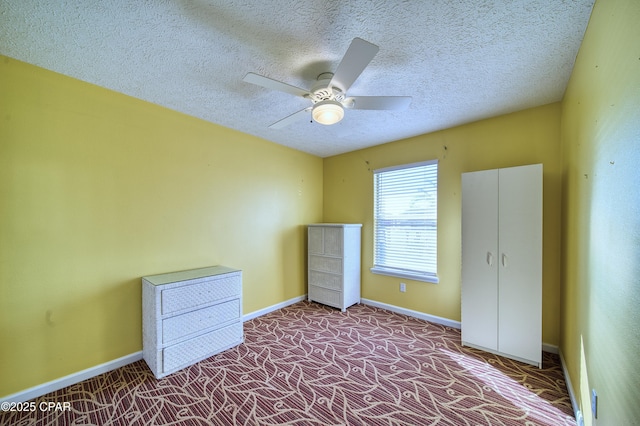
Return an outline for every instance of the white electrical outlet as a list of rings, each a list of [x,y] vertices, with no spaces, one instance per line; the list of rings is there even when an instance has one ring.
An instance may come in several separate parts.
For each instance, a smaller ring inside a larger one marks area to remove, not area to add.
[[[406,284],[402,282],[400,284],[400,292],[406,292]]]

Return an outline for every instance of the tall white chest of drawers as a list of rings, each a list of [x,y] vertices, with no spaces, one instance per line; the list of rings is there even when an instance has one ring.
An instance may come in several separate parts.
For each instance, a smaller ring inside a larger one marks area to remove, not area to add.
[[[324,223],[308,225],[308,300],[317,302],[338,308],[344,312],[347,307],[360,302],[361,267],[360,263],[361,243],[361,224],[348,224]]]
[[[143,357],[157,379],[163,377],[243,342],[242,303],[242,271],[226,267],[224,265],[143,277],[142,282],[143,322]]]

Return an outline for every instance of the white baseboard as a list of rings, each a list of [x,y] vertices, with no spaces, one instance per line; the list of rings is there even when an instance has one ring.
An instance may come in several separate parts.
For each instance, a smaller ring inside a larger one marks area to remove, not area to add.
[[[576,420],[578,426],[584,426],[584,420],[578,404],[575,395],[566,364],[561,349],[558,352],[564,376],[565,381],[574,413]]]
[[[542,349],[545,353],[546,352],[554,354],[559,354],[559,349],[557,345],[550,344],[548,343],[542,342]]]
[[[461,329],[461,323],[453,320],[428,314],[421,312],[408,309],[368,299],[361,299],[361,303],[398,313],[424,320],[447,326],[452,328]],[[547,352],[558,354],[558,346],[542,342],[542,351]]]
[[[258,317],[283,308],[299,302],[307,299],[307,294],[299,296],[271,306],[243,315],[243,322],[245,322]]]
[[[372,306],[398,313],[413,317],[427,321],[432,322],[453,328],[460,329],[462,324],[460,322],[441,317],[428,314],[380,302],[368,299],[361,299],[361,303]]]
[[[0,402],[24,402],[72,385],[137,361],[143,359],[142,350],[111,361],[47,382],[4,397],[0,397]],[[306,299],[306,294],[268,307],[242,316],[244,321],[246,321],[274,311]]]
[[[95,366],[13,394],[0,398],[0,402],[24,402],[102,374],[143,359],[142,350],[96,366]],[[460,322],[376,301],[368,299],[361,299],[361,303],[424,320],[458,329],[462,328]],[[247,321],[307,299],[307,294],[243,315],[243,322]],[[554,353],[559,353],[565,377],[573,408],[576,415],[579,413],[562,354],[555,345],[543,344],[543,350]]]
[[[124,366],[142,359],[142,350],[111,361],[62,377],[46,383],[41,384],[7,396],[0,398],[0,402],[24,402],[77,383],[82,381]]]

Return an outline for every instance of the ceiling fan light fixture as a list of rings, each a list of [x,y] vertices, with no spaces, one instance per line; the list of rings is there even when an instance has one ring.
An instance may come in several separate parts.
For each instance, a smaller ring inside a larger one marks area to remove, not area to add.
[[[324,125],[330,125],[335,124],[342,120],[344,116],[344,108],[340,103],[334,100],[325,100],[314,104],[312,111],[312,116],[314,121]]]

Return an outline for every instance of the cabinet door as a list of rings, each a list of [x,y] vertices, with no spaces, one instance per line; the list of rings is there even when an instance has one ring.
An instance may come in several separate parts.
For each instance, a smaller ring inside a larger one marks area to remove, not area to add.
[[[340,257],[343,255],[343,227],[325,227],[324,230],[324,254],[329,256],[333,256]]]
[[[310,254],[324,254],[324,238],[323,227],[309,226],[308,229],[308,250]]]
[[[490,170],[462,174],[462,325],[462,342],[494,350],[498,350],[498,266],[498,170]]]
[[[499,352],[541,363],[541,314],[542,258],[542,165],[533,165],[500,169],[499,190],[499,246],[500,250],[499,267]]]
[[[308,231],[308,249],[310,254],[314,254],[339,257],[343,256],[343,230],[341,227],[329,226],[309,226]]]

